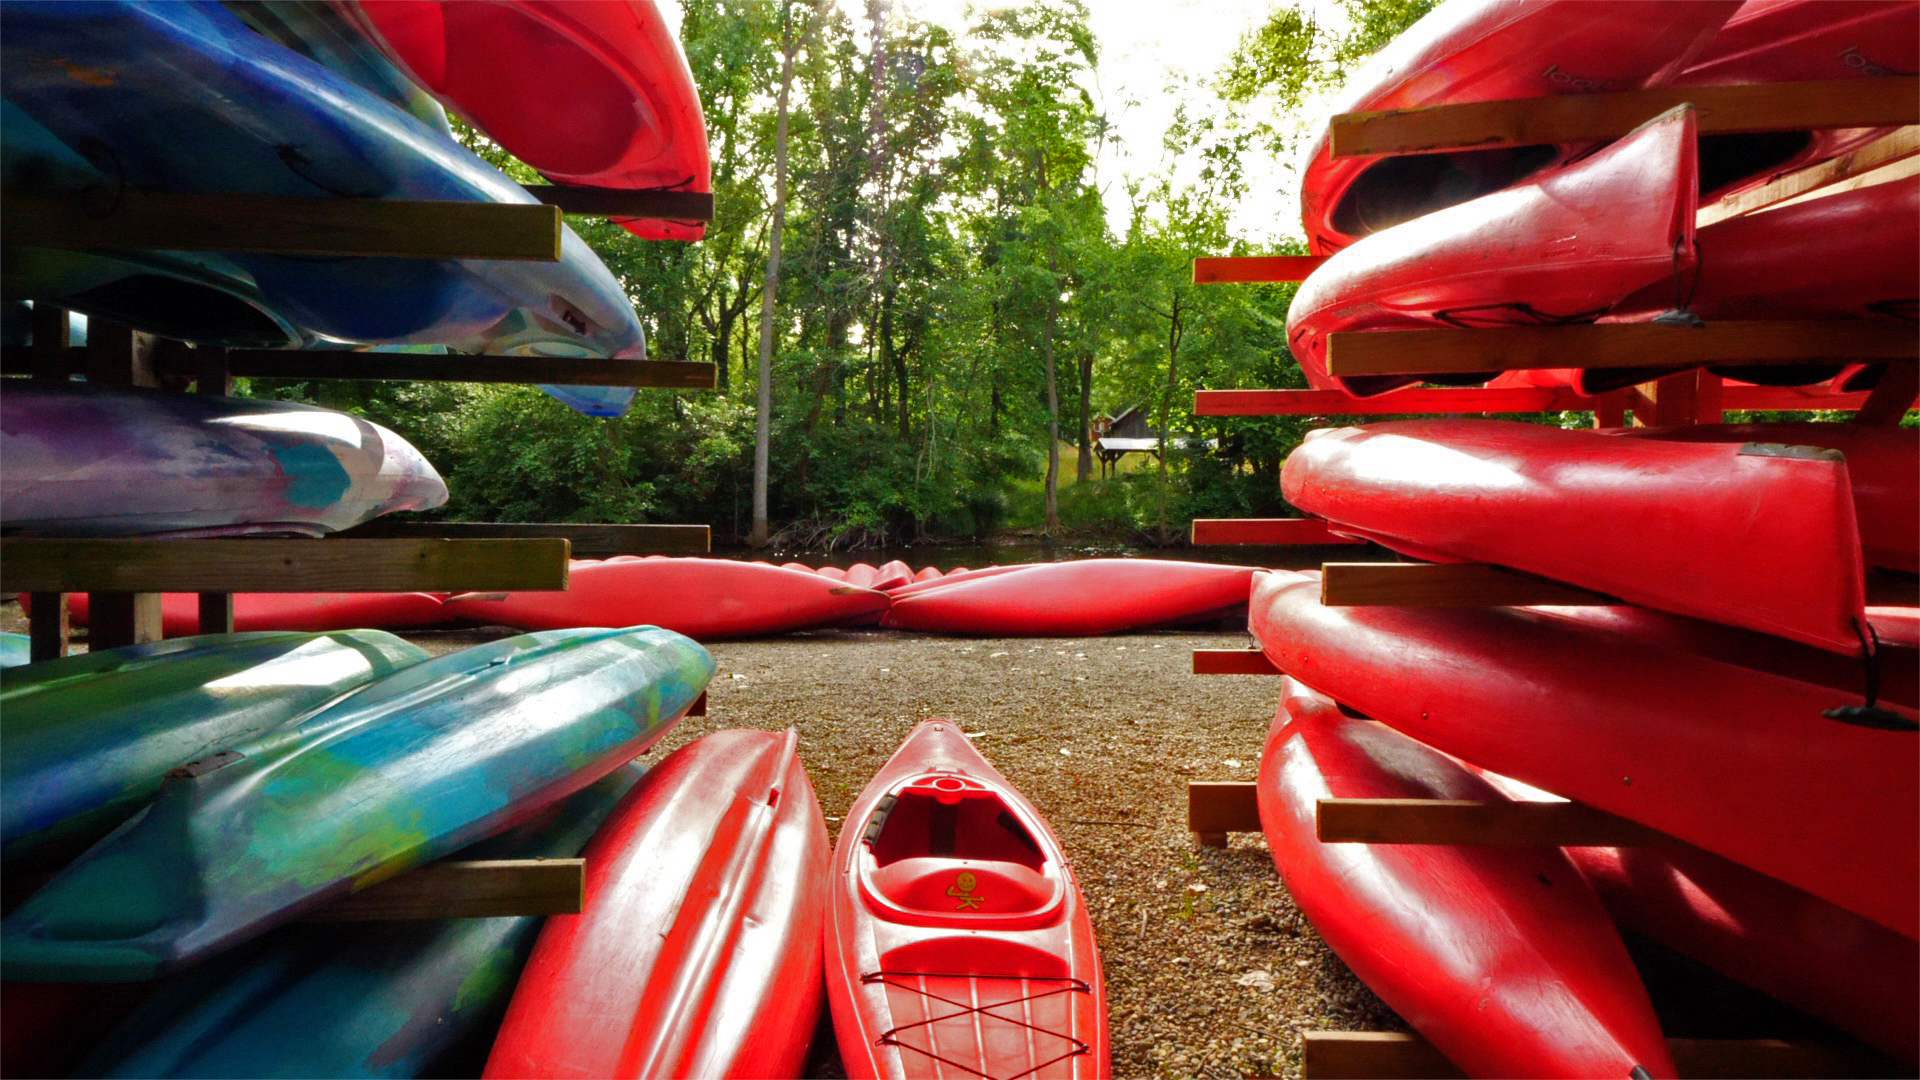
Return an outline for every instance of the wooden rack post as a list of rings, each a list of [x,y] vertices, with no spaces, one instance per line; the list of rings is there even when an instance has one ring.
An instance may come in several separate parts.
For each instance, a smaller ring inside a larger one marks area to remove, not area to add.
[[[1681,1076],[1694,1080],[1806,1080],[1877,1075],[1886,1065],[1860,1050],[1809,1040],[1668,1038],[1668,1047]],[[1414,1034],[1353,1031],[1303,1031],[1302,1077],[1306,1080],[1407,1080],[1411,1078],[1459,1078],[1465,1075],[1427,1042]]]

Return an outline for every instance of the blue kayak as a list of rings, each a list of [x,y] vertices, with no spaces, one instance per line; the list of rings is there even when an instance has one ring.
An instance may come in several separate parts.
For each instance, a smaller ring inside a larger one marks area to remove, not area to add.
[[[533,196],[476,156],[398,107],[308,57],[268,40],[209,0],[149,4],[86,0],[79,2],[14,2],[0,6],[0,93],[94,168],[103,198],[120,188],[154,191],[439,200],[532,204]],[[572,230],[565,230],[559,264],[512,261],[297,257],[234,253],[227,258],[249,275],[272,310],[311,334],[344,342],[442,344],[468,351],[510,355],[643,357],[643,334],[622,286]],[[630,388],[551,388],[560,400],[590,415],[619,415],[631,400]],[[53,175],[41,190],[73,189],[67,180]]]
[[[537,916],[288,927],[167,981],[103,1039],[75,1075],[102,1077],[411,1077],[420,1075],[437,1057],[500,1016],[543,921]],[[640,764],[628,764],[538,819],[455,854],[461,859],[575,857],[625,793],[645,774]]]
[[[159,791],[168,770],[260,736],[363,685],[427,659],[426,652],[381,630],[353,630],[321,634],[274,632],[205,635],[91,652],[0,672],[0,853],[7,872],[77,854],[134,814]]]
[[[0,921],[0,979],[35,981],[111,982],[149,979],[190,964],[334,900],[506,828],[593,782],[643,752],[685,714],[705,688],[715,664],[705,649],[685,636],[653,627],[551,631],[509,638],[419,663],[250,743],[176,769],[147,809],[90,850]]]
[[[8,668],[27,664],[30,659],[30,639],[28,635],[13,633],[0,633],[0,668]]]

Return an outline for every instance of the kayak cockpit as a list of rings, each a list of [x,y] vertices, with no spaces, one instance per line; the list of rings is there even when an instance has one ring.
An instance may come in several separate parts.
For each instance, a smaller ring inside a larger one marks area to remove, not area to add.
[[[858,872],[862,897],[877,916],[903,924],[1010,928],[1031,927],[1052,921],[1064,905],[1067,891],[1062,866],[1042,849],[1034,822],[998,789],[975,778],[947,773],[929,773],[907,778],[879,800],[864,826]]]

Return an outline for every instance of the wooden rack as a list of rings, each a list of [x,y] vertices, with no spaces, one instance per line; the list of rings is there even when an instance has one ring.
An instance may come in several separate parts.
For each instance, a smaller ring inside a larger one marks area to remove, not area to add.
[[[67,592],[91,593],[89,642],[96,649],[160,638],[160,593],[199,592],[202,632],[232,630],[234,592],[385,591],[495,591],[565,588],[573,540],[584,554],[687,553],[711,549],[707,526],[473,525],[382,520],[327,540],[246,539],[0,540],[0,590],[31,594],[31,655],[36,661],[65,654],[68,639]],[[528,188],[540,202],[518,205],[237,195],[119,193],[106,205],[85,195],[6,192],[0,199],[0,232],[7,242],[75,250],[154,249],[429,258],[559,260],[563,213],[602,213],[710,221],[712,196],[685,192],[614,192],[542,185]],[[0,349],[0,371],[60,382],[81,371],[94,385],[195,386],[201,393],[230,394],[234,377],[438,380],[698,389],[716,385],[713,364],[684,362],[396,354],[340,351],[197,348],[92,319],[86,348],[69,347],[69,314],[42,303],[34,309],[33,346]]]
[[[1851,1048],[1804,1039],[1712,1039],[1668,1038],[1668,1047],[1681,1076],[1694,1080],[1783,1080],[1790,1078],[1837,1078],[1875,1075],[1886,1066],[1871,1055]],[[1302,1073],[1306,1080],[1391,1080],[1402,1077],[1457,1078],[1465,1074],[1419,1036],[1399,1033],[1352,1031],[1304,1031]]]

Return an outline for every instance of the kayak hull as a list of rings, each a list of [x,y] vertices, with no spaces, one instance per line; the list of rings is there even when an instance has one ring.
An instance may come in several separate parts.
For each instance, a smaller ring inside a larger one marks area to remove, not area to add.
[[[1645,989],[1606,912],[1565,853],[1553,848],[1323,843],[1316,838],[1316,801],[1322,798],[1371,798],[1504,800],[1505,796],[1454,760],[1380,724],[1344,716],[1332,700],[1290,678],[1282,681],[1281,700],[1260,765],[1257,794],[1262,826],[1286,889],[1331,948],[1390,1006],[1470,1076],[1627,1076],[1637,1067],[1654,1076],[1677,1076]]]
[[[592,783],[645,750],[685,714],[709,681],[715,665],[703,647],[669,631],[641,629],[557,631],[498,641],[422,662],[253,742],[178,770],[139,817],[82,856],[0,923],[0,970],[7,978],[46,981],[126,981],[155,977],[245,940],[296,916],[497,832]]]
[[[521,978],[483,1074],[492,1077],[760,1077],[800,1075],[822,1003],[821,957],[829,844],[821,811],[797,754],[797,734],[727,730],[703,737],[666,757],[620,807],[585,852],[588,870],[582,914],[551,917]]]
[[[1254,568],[1237,566],[1152,559],[1089,559],[1066,562],[990,568],[896,588],[882,625],[898,629],[987,636],[1089,636],[1232,616],[1243,607]]]
[[[1316,432],[1291,454],[1281,473],[1286,501],[1349,532],[1418,558],[1495,563],[1600,592],[1627,602],[1744,627],[1849,654],[1863,651],[1864,574],[1850,474],[1839,454],[1816,450],[1776,453],[1756,444],[1722,444],[1634,439],[1513,422],[1448,419],[1390,422]]]
[[[1110,1076],[1104,984],[1089,916],[1057,841],[1034,809],[971,746],[951,721],[931,720],[918,725],[850,809],[835,850],[826,929],[827,994],[844,1065],[852,1078],[975,1076],[1065,1078]]]
[[[1272,573],[1255,580],[1249,628],[1280,670],[1422,742],[1479,766],[1634,820],[1782,880],[1909,936],[1920,933],[1920,775],[1911,765],[1911,731],[1875,729],[1825,717],[1831,707],[1864,704],[1864,697],[1641,642],[1583,618],[1583,609],[1324,607],[1314,577]],[[1914,710],[1883,701],[1880,706],[1900,723],[1920,723]]]

